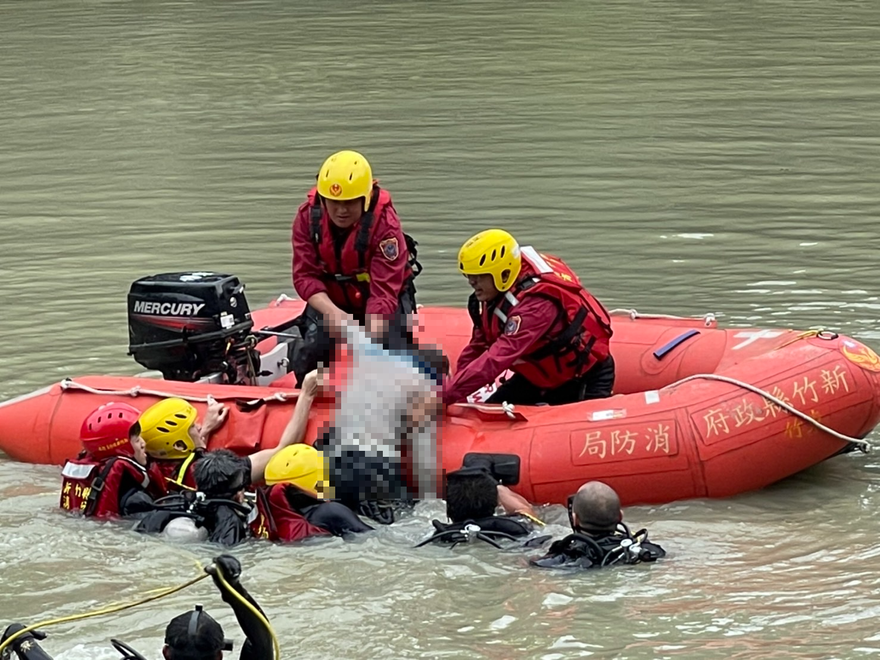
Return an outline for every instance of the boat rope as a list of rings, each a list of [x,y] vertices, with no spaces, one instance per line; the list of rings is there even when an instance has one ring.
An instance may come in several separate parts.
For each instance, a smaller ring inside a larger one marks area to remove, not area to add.
[[[659,314],[641,313],[634,309],[623,309],[614,309],[609,312],[609,315],[628,315],[632,320],[636,320],[640,318],[645,319],[659,319],[688,320],[693,321],[702,320],[707,328],[716,323],[716,317],[714,313],[707,313],[698,317],[686,317],[664,314]]]
[[[696,374],[682,379],[664,387],[660,390],[672,388],[687,382],[699,379],[719,381],[737,386],[759,395],[784,410],[806,422],[818,429],[838,439],[852,444],[860,451],[866,454],[874,448],[867,440],[847,436],[827,426],[783,400],[758,387],[731,377],[715,374]]]
[[[79,383],[72,379],[66,378],[59,383],[62,390],[78,390],[92,394],[136,397],[141,395],[165,398],[176,397],[192,402],[210,403],[214,401],[225,400],[238,400],[242,397],[234,395],[213,395],[199,396],[183,394],[178,392],[169,392],[136,386],[126,389],[97,388]],[[261,403],[268,403],[274,401],[284,402],[297,399],[299,392],[277,392],[268,396],[247,401],[246,405],[257,405]]]
[[[0,644],[0,657],[3,657],[3,652],[16,638],[42,628],[58,624],[111,614],[133,608],[147,603],[152,602],[173,594],[197,583],[209,577],[207,573],[202,574],[179,585],[162,589],[152,595],[127,603],[109,606],[98,610],[70,615],[40,622],[26,627],[12,635]],[[196,561],[197,566],[202,570],[204,570],[201,564]]]

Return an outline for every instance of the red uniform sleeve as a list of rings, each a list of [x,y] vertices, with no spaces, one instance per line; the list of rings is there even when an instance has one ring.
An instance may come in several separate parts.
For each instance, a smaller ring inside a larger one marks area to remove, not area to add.
[[[371,258],[369,266],[370,282],[370,294],[366,306],[366,313],[380,315],[388,318],[397,310],[401,293],[408,274],[408,253],[400,221],[392,205],[388,205],[380,217],[376,218],[370,250]]]
[[[318,252],[310,234],[310,212],[308,200],[298,210],[292,225],[292,276],[294,288],[301,299],[306,301],[315,294],[328,291],[321,277],[323,272],[319,264]]]
[[[475,326],[472,331],[472,337],[459,356],[456,366],[456,373],[463,370],[489,348],[488,342],[480,327]]]
[[[492,382],[520,358],[530,353],[534,344],[546,335],[556,320],[559,309],[557,304],[546,298],[533,297],[525,299],[511,311],[505,331],[486,351],[471,361],[450,380],[443,393],[444,404],[449,404],[464,401],[466,397],[482,387]]]

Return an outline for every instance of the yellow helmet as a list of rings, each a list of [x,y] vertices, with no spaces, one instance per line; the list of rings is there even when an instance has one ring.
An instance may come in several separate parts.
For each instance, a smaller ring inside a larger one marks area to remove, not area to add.
[[[188,431],[196,419],[197,413],[194,407],[181,398],[167,398],[155,404],[143,412],[138,421],[141,428],[140,435],[144,439],[146,451],[152,458],[167,459],[179,459],[188,457],[195,449],[195,444]],[[173,446],[181,442],[185,449]]]
[[[512,235],[502,229],[490,229],[479,233],[469,239],[462,247],[459,252],[459,270],[466,275],[492,274],[496,289],[501,292],[507,291],[517,279],[521,270],[522,261],[519,247]]]
[[[277,452],[269,461],[266,466],[264,476],[265,482],[270,485],[280,483],[289,483],[313,494],[327,491],[327,471],[326,462],[322,454],[312,446],[304,444],[293,444]]]
[[[373,180],[371,166],[365,157],[356,151],[339,151],[332,155],[322,164],[317,177],[317,189],[319,194],[326,199],[344,201],[364,197],[364,212],[369,209],[372,197]]]

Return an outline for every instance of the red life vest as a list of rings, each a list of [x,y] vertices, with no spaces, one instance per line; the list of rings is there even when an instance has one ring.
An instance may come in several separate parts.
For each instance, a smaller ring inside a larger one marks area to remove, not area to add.
[[[150,464],[159,474],[165,489],[170,492],[178,492],[184,490],[196,490],[194,471],[195,463],[201,455],[202,451],[196,450],[183,460],[151,459]]]
[[[320,203],[321,199],[315,187],[308,193],[310,234],[317,251],[320,264],[325,274],[324,278],[328,295],[333,303],[348,313],[358,314],[364,312],[370,292],[369,262],[372,257],[370,250],[374,232],[375,218],[380,217],[387,207],[394,208],[389,191],[380,188],[374,180],[372,200],[369,208],[345,238],[344,244],[338,250],[328,214]],[[416,259],[416,242],[404,233],[408,256],[410,275],[400,295],[404,294],[421,268]]]
[[[531,247],[521,247],[522,269],[517,281],[510,290],[491,303],[481,305],[472,294],[467,307],[474,323],[481,330],[491,344],[509,330],[509,324],[517,323],[515,309],[523,297],[537,295],[553,299],[560,305],[560,317],[566,324],[565,329],[557,335],[537,342],[528,354],[519,359],[511,368],[539,388],[552,389],[582,375],[598,362],[605,360],[609,356],[612,332],[609,314],[597,299],[584,289],[574,271],[560,259],[547,255],[540,255]]]
[[[274,541],[278,540],[278,536],[274,520],[271,515],[269,503],[264,489],[258,487],[255,491],[255,504],[248,518],[247,522],[250,534],[253,538]]]
[[[120,515],[119,506],[120,488],[125,478],[129,477],[152,497],[157,498],[165,495],[165,490],[156,481],[158,475],[145,468],[132,459],[124,456],[114,456],[98,462],[87,456],[67,461],[62,471],[63,479],[59,506],[67,511],[78,512],[85,516],[104,517]]]
[[[263,515],[267,520],[267,527],[272,527],[274,531],[271,536],[258,537],[277,541],[288,542],[299,541],[312,536],[329,535],[327,531],[308,522],[306,518],[292,508],[287,497],[287,489],[293,489],[298,492],[297,488],[289,484],[276,484],[264,489],[258,489],[257,505],[259,509],[262,501]]]

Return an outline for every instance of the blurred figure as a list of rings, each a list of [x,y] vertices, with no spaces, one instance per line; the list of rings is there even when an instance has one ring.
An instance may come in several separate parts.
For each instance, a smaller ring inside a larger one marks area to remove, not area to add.
[[[391,522],[368,503],[384,501],[410,501],[415,497],[436,497],[438,473],[437,423],[441,405],[439,390],[447,363],[440,351],[418,349],[416,356],[390,353],[372,342],[359,326],[343,321],[339,330],[352,351],[352,363],[338,396],[332,429],[316,442],[328,460],[329,478],[334,490],[334,497],[354,510],[360,510],[381,522]]]

